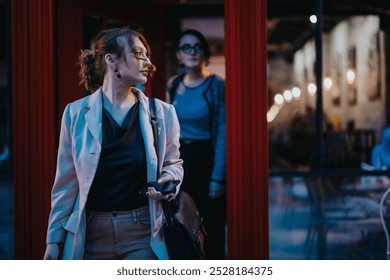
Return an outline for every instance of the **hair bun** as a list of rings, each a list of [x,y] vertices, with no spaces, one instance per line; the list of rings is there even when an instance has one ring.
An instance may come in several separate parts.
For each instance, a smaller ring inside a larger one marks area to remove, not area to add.
[[[81,53],[81,63],[87,66],[89,66],[94,65],[96,60],[94,54],[91,50],[82,50]]]
[[[80,79],[80,85],[84,85],[84,87],[88,90],[86,91],[92,92],[96,90],[99,86],[99,73],[97,72],[96,65],[96,58],[94,54],[95,53],[90,50],[86,49],[87,50],[81,50],[81,53],[79,57],[79,64],[81,68],[79,73]]]

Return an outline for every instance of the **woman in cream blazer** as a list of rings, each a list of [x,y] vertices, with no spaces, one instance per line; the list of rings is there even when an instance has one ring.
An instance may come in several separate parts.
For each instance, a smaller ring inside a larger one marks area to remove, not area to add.
[[[121,116],[121,108],[128,108],[139,100],[139,120],[145,149],[147,182],[156,181],[162,183],[172,180],[182,180],[183,174],[182,161],[179,156],[179,126],[174,107],[156,99],[156,112],[158,127],[158,133],[159,155],[156,154],[150,116],[148,99],[142,92],[131,86],[136,83],[145,83],[147,75],[156,70],[149,60],[150,52],[146,41],[138,32],[125,28],[104,30],[97,38],[95,53],[85,50],[81,56],[82,69],[81,73],[82,81],[88,90],[96,89],[93,94],[67,105],[63,114],[61,128],[58,155],[56,176],[52,191],[52,207],[49,219],[45,259],[59,259],[59,247],[63,245],[62,259],[83,259],[87,225],[86,220],[86,205],[90,189],[98,166],[102,148],[102,122],[103,102],[111,101],[113,116]],[[165,196],[153,189],[149,188],[147,194],[149,198],[150,226],[150,244],[151,248],[158,259],[168,259],[162,229],[162,216],[161,199],[172,199],[172,196]],[[104,73],[99,84],[99,71],[92,73],[84,69],[88,67],[94,69],[99,68]],[[158,173],[163,175],[157,178],[157,166],[161,167]],[[119,104],[118,108],[115,112],[115,104]],[[113,41],[117,42],[111,47]]]

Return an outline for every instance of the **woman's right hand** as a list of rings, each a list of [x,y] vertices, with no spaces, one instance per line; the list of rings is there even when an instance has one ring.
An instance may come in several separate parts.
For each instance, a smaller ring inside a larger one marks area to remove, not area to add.
[[[146,194],[149,198],[152,198],[158,200],[166,200],[170,201],[174,199],[176,196],[178,192],[178,188],[177,187],[175,193],[165,194],[165,195],[158,191],[153,187],[148,187]],[[158,184],[163,185],[168,182],[173,180],[173,179],[172,175],[169,174],[164,172],[160,178],[157,181]]]
[[[59,258],[59,254],[60,250],[59,249],[59,245],[56,243],[49,243],[51,244],[47,244],[45,253],[44,258],[44,260],[57,260]]]

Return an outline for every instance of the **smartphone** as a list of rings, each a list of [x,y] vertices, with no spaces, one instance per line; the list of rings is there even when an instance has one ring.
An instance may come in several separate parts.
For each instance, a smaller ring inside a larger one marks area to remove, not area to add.
[[[158,191],[165,195],[166,194],[176,193],[176,186],[182,181],[178,180],[172,180],[170,181],[163,183],[165,184],[160,184],[156,181],[147,183],[147,187],[142,189],[139,193],[142,195],[146,194],[148,186],[149,187],[153,187]]]
[[[157,181],[153,182],[149,182],[147,183],[147,187],[153,187],[158,191],[165,195],[166,194],[175,193],[176,189],[176,187],[180,182],[180,180],[174,180],[166,182],[163,184],[159,184]]]

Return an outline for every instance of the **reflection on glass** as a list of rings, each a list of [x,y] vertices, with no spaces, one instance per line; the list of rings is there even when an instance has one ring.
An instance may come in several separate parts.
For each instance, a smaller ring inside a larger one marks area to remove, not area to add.
[[[386,197],[384,207],[380,206],[381,199],[389,185],[389,178],[385,176],[375,176],[350,178],[334,177],[275,177],[270,179],[270,233],[270,253],[271,259],[386,259],[386,239],[380,215],[381,210],[386,221],[390,220],[390,199]]]

